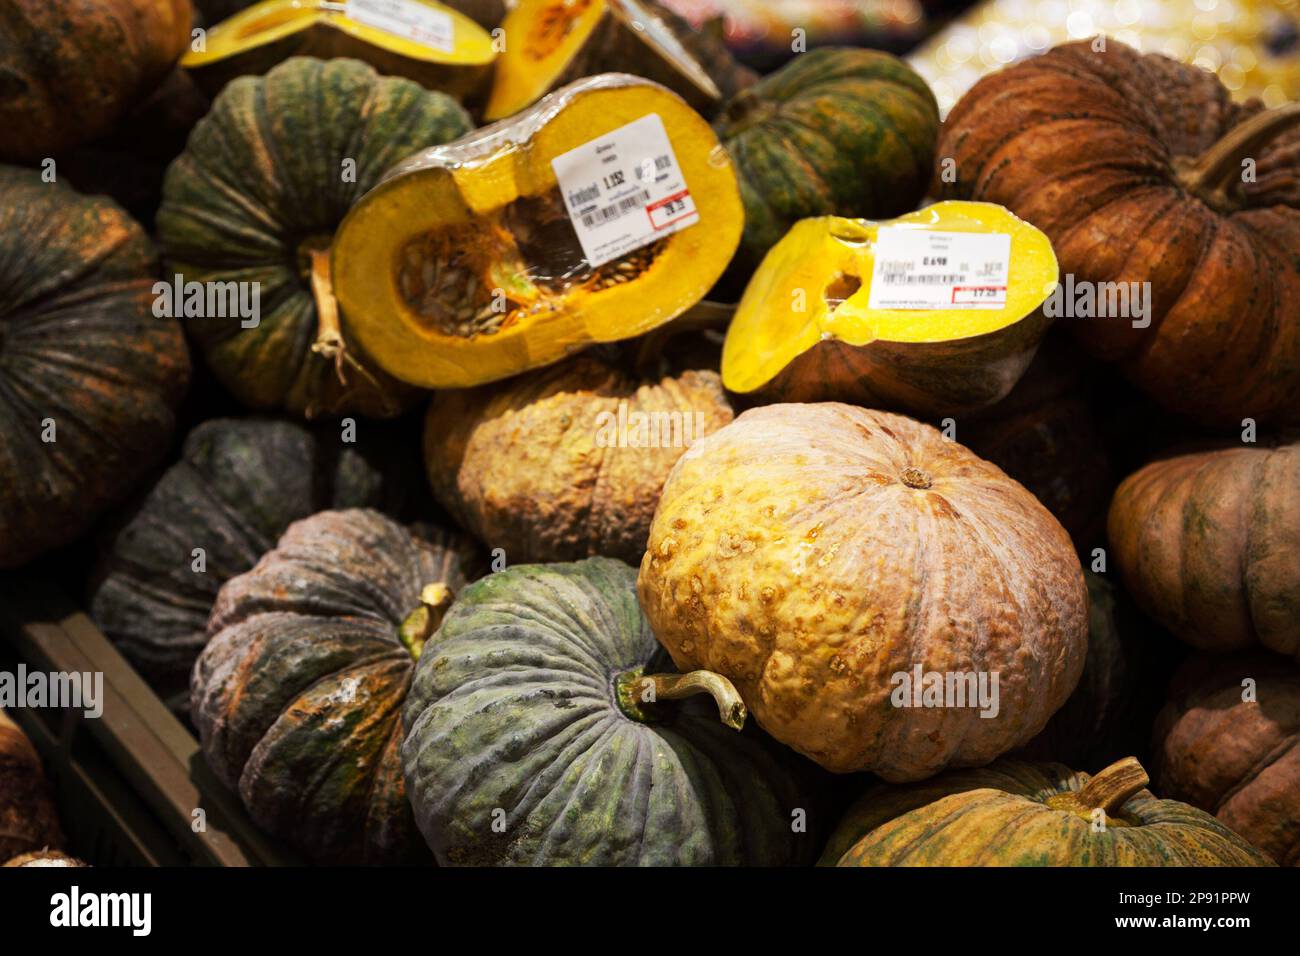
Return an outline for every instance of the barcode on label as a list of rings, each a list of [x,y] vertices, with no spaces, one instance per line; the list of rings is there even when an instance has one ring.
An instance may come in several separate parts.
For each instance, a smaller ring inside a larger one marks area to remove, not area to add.
[[[583,216],[582,221],[583,225],[589,228],[618,218],[633,210],[644,209],[650,197],[648,192],[641,190],[634,194],[624,198],[616,203],[597,209]]]
[[[962,278],[961,274],[927,275],[911,275],[886,272],[881,278],[884,285],[896,285],[900,284],[913,285],[951,285]]]
[[[569,200],[570,207],[575,210],[582,206],[594,201],[600,196],[600,188],[594,183],[589,186],[582,188],[570,193]]]
[[[665,155],[660,155],[653,160],[653,172],[656,173],[662,172],[671,166],[671,160],[669,156]],[[636,174],[638,179],[646,179],[651,173],[650,166],[648,160],[639,164],[636,169]]]

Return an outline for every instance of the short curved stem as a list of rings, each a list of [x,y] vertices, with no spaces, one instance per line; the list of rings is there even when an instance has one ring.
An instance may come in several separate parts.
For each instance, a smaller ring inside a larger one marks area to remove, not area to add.
[[[736,730],[743,728],[747,715],[747,709],[734,685],[725,677],[712,671],[697,670],[682,674],[666,674],[642,675],[637,682],[639,686],[653,693],[643,695],[652,700],[679,699],[703,693],[709,694],[717,705],[720,719],[725,725]]]
[[[1090,778],[1078,794],[1079,801],[1090,809],[1102,808],[1108,816],[1114,816],[1130,798],[1142,790],[1150,783],[1149,776],[1135,757],[1127,757],[1108,766]]]
[[[1241,160],[1281,133],[1300,123],[1300,103],[1291,103],[1276,109],[1261,112],[1232,128],[1180,174],[1180,181],[1187,191],[1203,199],[1210,200],[1217,196],[1230,174],[1239,169]]]
[[[454,600],[454,593],[444,583],[431,583],[423,588],[420,596],[421,606],[406,617],[399,629],[399,639],[414,659],[418,659],[427,641],[440,626]]]

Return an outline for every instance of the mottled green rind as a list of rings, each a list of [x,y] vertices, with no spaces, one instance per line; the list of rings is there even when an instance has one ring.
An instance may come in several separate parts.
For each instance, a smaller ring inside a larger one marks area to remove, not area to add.
[[[951,866],[959,853],[964,866],[1271,866],[1273,861],[1204,812],[1177,801],[1156,799],[1145,789],[1127,801],[1116,816],[1120,824],[1095,833],[1089,820],[1075,813],[1051,808],[1043,802],[1055,794],[1081,790],[1090,777],[1059,764],[1000,760],[984,768],[953,771],[911,785],[873,785],[847,812],[819,860],[821,866]]]
[[[373,507],[394,515],[415,496],[418,460],[399,453],[395,440],[408,436],[374,424],[359,428],[354,443],[343,443],[337,424],[312,429],[287,421],[252,418],[209,420],[188,434],[179,461],[113,522],[100,538],[101,555],[89,589],[92,619],[164,698],[188,713],[188,685],[195,658],[206,643],[208,617],[219,590],[228,580],[251,569],[292,523],[327,508]],[[203,549],[204,570],[195,570],[193,551]]]
[[[383,864],[429,862],[429,853],[416,830],[402,780],[399,751],[402,733],[400,718],[413,662],[398,638],[399,623],[417,606],[424,585],[441,581],[457,592],[480,567],[476,548],[464,537],[422,528],[418,536],[375,511],[358,509],[322,512],[293,525],[252,571],[232,579],[220,591],[210,622],[211,639],[195,665],[192,686],[192,714],[205,759],[216,775],[239,794],[253,821],[320,864]]]
[[[180,272],[187,281],[260,282],[261,320],[257,328],[242,329],[238,318],[202,317],[185,319],[186,328],[219,379],[242,404],[254,409],[283,409],[298,415],[342,414],[393,415],[409,404],[415,393],[371,368],[380,387],[371,388],[354,368],[348,372],[348,387],[339,383],[333,363],[310,353],[317,331],[317,314],[308,279],[298,258],[303,240],[329,241],[349,208],[394,164],[415,151],[454,140],[473,128],[467,113],[449,97],[400,78],[382,77],[360,61],[292,58],[261,77],[242,77],[231,82],[215,100],[211,112],[195,128],[184,153],[169,167],[157,223],[167,277]],[[347,160],[355,161],[355,175],[344,176]]]
[[[465,590],[421,655],[404,712],[403,768],[418,826],[442,865],[783,865],[805,860],[808,835],[793,832],[794,810],[812,812],[793,775],[771,743],[756,732],[737,733],[720,724],[715,703],[706,696],[657,704],[670,715],[664,724],[631,721],[615,703],[615,676],[628,670],[672,671],[640,611],[635,592],[636,570],[611,559],[593,558],[570,564],[523,565],[487,576]]]
[[[744,110],[734,103],[714,126],[735,164],[746,220],[739,256],[752,266],[800,219],[814,216],[835,215],[876,219],[892,217],[915,208],[925,192],[932,166],[939,124],[936,100],[924,80],[902,61],[888,54],[872,50],[823,48],[805,53],[740,95],[757,101]]]
[[[16,567],[45,552],[68,543],[88,528],[105,508],[117,502],[166,454],[175,422],[175,410],[189,382],[189,357],[178,322],[152,315],[153,286],[157,278],[156,254],[145,232],[114,201],[81,195],[59,182],[44,182],[39,172],[0,165],[0,568]]]

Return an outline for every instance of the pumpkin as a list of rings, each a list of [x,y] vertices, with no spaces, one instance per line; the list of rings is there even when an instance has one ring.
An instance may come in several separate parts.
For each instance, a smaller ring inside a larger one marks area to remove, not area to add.
[[[1047,338],[1017,385],[998,403],[958,422],[956,436],[975,453],[1000,467],[1034,494],[1070,534],[1081,554],[1103,541],[1107,508],[1114,483],[1110,454],[1083,388],[1078,354],[1074,354],[1067,340]]]
[[[701,113],[712,113],[723,95],[700,57],[684,41],[690,30],[682,30],[680,21],[671,23],[665,9],[649,0],[520,0],[503,19],[500,30],[511,39],[497,61],[496,72],[484,115],[490,121],[506,118],[527,108],[547,93],[583,77],[611,71],[629,72],[665,85]],[[723,62],[732,61],[726,50]]]
[[[405,77],[459,99],[468,98],[487,83],[495,54],[490,36],[467,16],[432,0],[357,0],[341,5],[330,0],[262,0],[208,30],[203,50],[190,50],[180,62],[204,90],[213,96],[238,75],[261,75],[290,57],[354,58],[368,63],[382,74]]]
[[[35,164],[54,154],[89,141],[109,131],[116,121],[163,80],[188,44],[191,12],[188,0],[8,0],[0,21],[0,126],[6,133],[0,144],[0,161]]]
[[[789,63],[730,100],[714,127],[735,162],[745,213],[740,259],[751,267],[802,218],[829,215],[878,219],[894,217],[914,208],[925,193],[939,125],[936,100],[924,80],[902,61],[884,52],[847,48],[819,48],[794,57]]]
[[[382,77],[357,61],[294,58],[261,77],[243,77],[227,86],[191,135],[187,149],[168,169],[157,224],[168,276],[181,275],[185,283],[242,283],[245,290],[259,289],[260,318],[253,328],[229,309],[186,308],[185,326],[220,382],[250,409],[283,409],[298,415],[360,414],[394,416],[415,398],[414,393],[389,379],[352,346],[348,329],[339,316],[330,286],[328,250],[335,231],[350,206],[392,163],[416,149],[453,139],[469,128],[469,118],[453,100],[403,79]]]
[[[983,764],[1034,737],[1071,693],[1081,674],[1087,647],[1087,596],[1083,575],[1068,535],[1036,499],[1002,472],[929,426],[901,416],[834,403],[766,406],[746,411],[731,424],[691,445],[664,484],[637,585],[652,630],[681,670],[705,668],[731,679],[762,728],[831,771],[870,770],[891,781],[921,779],[946,767]]]
[[[0,709],[0,862],[37,850],[62,844],[63,838],[51,792],[43,772],[40,758],[31,742],[18,726]]]
[[[20,855],[0,865],[5,868],[14,867],[74,867],[83,868],[89,866],[82,861],[57,851],[49,850],[43,850]]]
[[[1090,776],[1057,763],[1036,764],[1004,759],[984,768],[953,771],[923,782],[902,786],[874,786],[851,808],[822,855],[822,865],[873,866],[1270,866],[1270,859],[1204,812],[1174,800],[1158,799],[1147,790],[1148,777],[1136,759],[1129,756]]]
[[[402,381],[428,388],[470,388],[551,363],[592,344],[631,338],[674,319],[699,301],[725,269],[739,238],[743,215],[730,163],[707,124],[670,91],[654,83],[623,74],[606,74],[572,83],[512,119],[482,129],[448,146],[430,149],[400,164],[355,205],[340,229],[332,254],[335,291],[358,344],[384,371]],[[617,238],[597,237],[589,259],[572,224],[585,218],[613,224]],[[659,238],[634,248],[632,226],[620,232],[619,222],[644,223],[651,214],[654,205]],[[552,161],[581,149],[571,173],[583,184],[562,189]],[[664,219],[678,183],[687,192],[697,220],[684,205]],[[595,157],[600,149],[600,179],[623,184],[604,188],[581,159]],[[665,169],[637,151],[654,144],[655,159],[665,158]]]
[[[152,314],[156,264],[154,249],[140,227],[112,201],[101,197],[83,197],[60,183],[44,183],[38,173],[0,166],[0,568],[16,567],[41,553],[73,541],[166,453],[176,409],[188,383],[189,359],[178,323]]]
[[[803,859],[807,835],[793,832],[794,813],[809,808],[801,778],[763,738],[737,732],[746,712],[730,683],[709,673],[658,673],[667,664],[637,604],[634,569],[612,559],[596,557],[573,563],[513,566],[465,588],[420,657],[407,701],[402,762],[416,820],[441,865],[784,865]]]
[[[391,436],[370,426],[359,428],[357,444],[346,444],[327,425],[314,431],[291,422],[252,418],[208,420],[187,435],[180,457],[146,493],[125,510],[101,536],[100,555],[90,586],[90,613],[96,624],[165,699],[188,712],[188,683],[195,660],[206,643],[208,617],[218,592],[228,580],[253,568],[293,522],[322,510],[369,506],[397,513],[414,498],[404,456],[395,453]]]
[[[1234,447],[1175,456],[1150,463],[1123,481],[1114,493],[1108,517],[1108,534],[1114,563],[1140,607],[1179,638],[1201,649],[1225,651],[1260,645],[1300,659],[1300,567],[1295,560],[1300,543],[1300,443],[1272,447]]]
[[[733,414],[715,372],[689,371],[677,377],[637,381],[606,362],[583,356],[494,387],[437,393],[426,418],[425,453],[429,480],[440,503],[489,547],[502,547],[514,563],[567,560],[600,554],[632,562],[640,561],[661,487],[676,460],[691,443],[731,421]]]
[[[935,195],[1000,203],[1048,234],[1064,271],[1082,290],[1108,300],[1107,312],[1120,311],[1119,293],[1150,294],[1146,316],[1075,318],[1068,325],[1096,355],[1116,363],[1166,408],[1208,425],[1294,419],[1300,406],[1300,327],[1290,319],[1300,304],[1300,195],[1296,191],[1296,133],[1290,130],[1298,107],[1263,112],[1258,102],[1237,105],[1212,73],[1156,54],[1144,55],[1110,39],[1099,52],[1091,39],[1061,46],[980,80],[948,113],[936,153],[943,161],[934,184]],[[1252,160],[1250,182],[1242,171],[1245,157]]]
[[[1148,689],[1163,686],[1169,675],[1162,665],[1168,636],[1162,635],[1139,614],[1124,592],[1104,576],[1085,571],[1089,602],[1088,648],[1082,675],[1071,696],[1038,734],[1014,755],[1027,760],[1056,760],[1094,772],[1129,753],[1146,750],[1149,730],[1160,703]]]
[[[1209,811],[1225,826],[1242,835],[1282,865],[1300,866],[1300,671],[1295,664],[1264,650],[1228,656],[1197,653],[1187,660],[1172,683],[1167,704],[1156,720],[1153,737],[1155,778],[1164,793]]]
[[[416,534],[375,511],[357,509],[322,512],[293,524],[254,569],[229,581],[220,591],[210,619],[210,641],[196,662],[191,688],[192,716],[206,761],[221,780],[238,793],[254,822],[320,864],[379,864],[425,862],[428,854],[414,828],[399,766],[400,716],[416,658],[455,594],[478,569],[478,556],[466,539],[430,528]]]
[[[492,31],[501,24],[505,16],[509,5],[507,0],[442,0],[446,5],[470,18],[485,30]]]
[[[1050,322],[1039,307],[1057,280],[1056,262],[1046,236],[995,205],[948,201],[881,223],[827,216],[800,221],[770,250],[745,290],[727,336],[722,365],[723,383],[735,393],[754,393],[768,401],[837,401],[899,409],[925,416],[949,415],[985,407],[1005,397],[1025,370]],[[965,272],[965,292],[975,294],[982,262],[972,259],[968,267],[948,258],[914,275],[936,282],[898,287],[898,256],[924,235],[952,251],[955,260],[969,255],[954,243],[1005,244],[1009,265],[998,303],[989,308],[974,299],[947,305],[963,290],[956,274]]]

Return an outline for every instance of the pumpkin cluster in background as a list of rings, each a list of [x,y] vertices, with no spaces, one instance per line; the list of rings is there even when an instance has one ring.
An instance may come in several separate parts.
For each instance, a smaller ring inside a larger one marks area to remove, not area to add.
[[[1069,43],[984,77],[942,118],[932,89],[903,59],[879,50],[821,47],[760,76],[733,58],[717,25],[692,24],[656,0],[400,0],[338,4],[312,0],[15,0],[0,29],[0,233],[0,570],[54,578],[83,597],[94,623],[195,735],[205,765],[259,830],[313,865],[1259,866],[1300,864],[1300,160],[1293,106],[1237,102],[1211,73],[1111,41]],[[0,864],[76,866],[35,747],[0,711]],[[1145,314],[1060,318],[1061,292],[1079,285],[1143,289]]]

